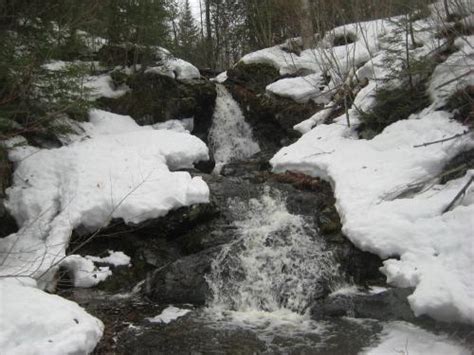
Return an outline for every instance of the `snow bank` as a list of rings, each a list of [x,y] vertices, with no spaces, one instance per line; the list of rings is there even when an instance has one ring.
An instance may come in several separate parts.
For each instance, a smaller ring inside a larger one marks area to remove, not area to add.
[[[442,107],[450,97],[458,90],[460,90],[470,85],[474,86],[474,35],[456,38],[455,45],[460,49],[448,57],[446,61],[436,67],[429,84],[429,92],[432,99],[436,104],[436,107]]]
[[[376,20],[342,26],[334,29],[327,34],[316,48],[304,50],[299,53],[295,53],[289,50],[293,45],[288,43],[264,49],[245,55],[240,61],[246,64],[257,63],[262,63],[271,65],[280,71],[280,75],[293,74],[300,70],[303,70],[315,73],[320,73],[334,69],[331,63],[335,62],[338,73],[332,73],[339,78],[351,68],[367,61],[371,58],[373,52],[378,50],[381,37],[394,26],[389,21],[383,20]],[[350,34],[356,42],[341,46],[332,46],[335,37]],[[297,38],[289,41],[297,44]]]
[[[186,118],[188,119],[176,120],[170,120],[160,123],[154,124],[152,127],[159,130],[162,129],[166,130],[170,130],[183,133],[186,132],[192,132],[194,128],[194,118]]]
[[[450,115],[442,111],[426,113],[412,119],[396,122],[370,141],[355,139],[351,130],[345,127],[342,120],[330,125],[320,125],[306,134],[296,143],[279,151],[271,161],[274,171],[296,170],[331,181],[334,187],[338,210],[342,219],[344,233],[361,249],[372,252],[389,259],[385,261],[383,271],[387,276],[388,282],[401,287],[416,287],[415,293],[408,298],[415,314],[428,314],[436,319],[474,322],[474,285],[472,281],[472,272],[474,256],[474,243],[472,239],[474,204],[474,188],[469,190],[461,205],[446,214],[442,212],[474,172],[470,172],[467,176],[442,186],[436,185],[424,192],[403,197],[421,183],[426,182],[440,172],[444,164],[461,151],[474,146],[473,140],[468,136],[449,142],[416,148],[417,144],[438,140],[463,132],[465,128],[460,124],[449,119]],[[399,260],[391,257],[400,256]]]
[[[182,309],[172,306],[170,306],[163,310],[161,314],[152,318],[147,318],[150,322],[155,323],[163,323],[168,324],[173,321],[191,312],[191,310],[186,309]]]
[[[468,355],[472,354],[470,350],[458,344],[451,340],[445,335],[437,335],[428,332],[420,328],[405,322],[390,322],[384,326],[383,333],[378,345],[372,348],[363,350],[360,355],[396,355],[400,354],[421,355],[444,355],[448,354],[453,355]]]
[[[188,62],[178,58],[175,58],[171,56],[167,56],[156,66],[147,69],[145,72],[152,72],[168,76],[174,79],[185,80],[200,79],[200,72],[195,66]]]
[[[103,330],[102,322],[86,313],[83,309],[76,304],[55,295],[48,294],[34,287],[25,286],[14,280],[5,280],[0,280],[0,348],[2,353],[11,355],[18,354],[38,355],[43,354],[57,355],[70,354],[84,354],[91,353],[102,336]]]
[[[138,126],[131,118],[96,110],[91,112],[90,121],[82,126],[85,132],[83,139],[58,149],[42,150],[32,147],[18,147],[10,151],[10,159],[16,164],[12,187],[8,189],[7,207],[21,228],[18,232],[0,240],[1,274],[28,275],[49,282],[45,274],[48,269],[63,258],[72,230],[80,225],[93,230],[107,224],[113,218],[123,218],[126,223],[136,223],[165,215],[169,210],[198,203],[208,203],[209,193],[207,185],[200,177],[192,178],[188,172],[173,172],[169,170],[193,167],[194,162],[208,159],[208,149],[204,143],[190,134]]]
[[[112,98],[117,98],[123,95],[131,89],[125,85],[115,89],[111,76],[109,74],[105,74],[97,76],[88,76],[85,81],[85,87],[90,89],[90,94],[91,98],[96,99],[101,97]]]
[[[266,91],[279,96],[290,98],[299,103],[305,103],[314,98],[317,103],[323,103],[329,100],[321,95],[321,90],[324,85],[323,78],[320,73],[317,74],[312,74],[301,77],[281,79],[267,86]]]

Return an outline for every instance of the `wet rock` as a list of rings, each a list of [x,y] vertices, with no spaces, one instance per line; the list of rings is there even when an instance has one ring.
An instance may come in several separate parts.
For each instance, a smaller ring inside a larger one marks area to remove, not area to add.
[[[266,86],[280,78],[278,71],[270,65],[262,64],[246,64],[240,63],[232,69],[228,70],[228,80],[224,83],[234,98],[240,105],[245,116],[246,121],[252,126],[253,132],[263,151],[276,152],[279,148],[292,142],[301,135],[293,130],[293,126],[310,117],[322,108],[321,106],[311,102],[300,104],[290,99],[270,95],[265,92]]]
[[[228,70],[227,71],[227,76],[229,81],[242,85],[257,93],[261,93],[265,91],[266,86],[278,80],[280,76],[279,71],[272,66],[267,64],[260,63],[246,64],[239,62],[236,66]]]
[[[118,337],[118,341],[117,352],[124,354],[251,354],[262,353],[266,347],[264,341],[260,340],[252,331],[244,329],[207,326],[204,322],[192,319],[192,317],[185,316],[169,324],[155,324],[144,327],[127,329],[120,333]]]
[[[18,227],[15,220],[6,209],[4,206],[4,202],[2,198],[0,198],[0,238],[6,237],[7,236],[18,231]]]
[[[147,276],[144,291],[147,296],[154,301],[161,303],[186,303],[196,305],[204,305],[206,301],[209,291],[205,276],[211,269],[211,264],[219,249],[211,249],[182,258],[151,273]]]
[[[366,318],[386,321],[393,320],[400,320],[412,322],[416,320],[407,300],[407,297],[414,291],[411,289],[389,289],[386,291],[375,294],[346,294],[336,295],[328,298],[321,304],[316,305],[312,310],[312,317],[316,319],[323,319],[329,317],[341,317],[346,316],[358,318]]]
[[[115,113],[129,115],[133,117],[139,124],[152,124],[174,119],[194,118],[194,129],[192,133],[205,141],[212,123],[212,117],[217,94],[215,86],[212,82],[204,79],[196,80],[179,81],[164,75],[153,72],[144,73],[140,72],[127,77],[125,82],[132,90],[119,98],[102,98],[98,100],[101,107]],[[124,82],[124,77],[115,74],[117,85]]]

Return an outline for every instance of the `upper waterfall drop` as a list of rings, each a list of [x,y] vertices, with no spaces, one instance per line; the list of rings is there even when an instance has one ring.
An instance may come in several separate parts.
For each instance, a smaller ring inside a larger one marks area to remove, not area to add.
[[[251,127],[246,121],[238,103],[234,100],[232,96],[222,84],[217,84],[217,97],[213,120],[209,135],[209,145],[214,154],[214,158],[216,163],[215,172],[219,173],[222,167],[233,160],[239,160],[247,158],[259,152],[260,150],[259,144],[254,140]]]

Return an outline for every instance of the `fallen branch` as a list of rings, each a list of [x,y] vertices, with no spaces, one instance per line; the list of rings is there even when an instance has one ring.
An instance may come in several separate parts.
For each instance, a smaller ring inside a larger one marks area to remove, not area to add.
[[[450,80],[439,85],[434,89],[437,90],[438,90],[452,83],[457,81],[462,78],[473,73],[474,73],[474,70],[472,69]]]
[[[467,183],[465,185],[458,193],[449,205],[443,210],[443,214],[450,211],[454,206],[460,198],[464,196],[467,190],[474,180],[474,176],[471,176],[471,177]]]
[[[426,147],[427,146],[431,145],[445,142],[456,139],[463,136],[468,134],[471,133],[471,130],[467,130],[462,133],[457,134],[453,136],[443,139],[435,141],[424,143],[419,145],[415,145],[414,148]]]

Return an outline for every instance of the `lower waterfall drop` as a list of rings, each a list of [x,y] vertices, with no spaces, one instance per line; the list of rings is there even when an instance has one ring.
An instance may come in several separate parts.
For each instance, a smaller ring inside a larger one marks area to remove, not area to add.
[[[232,201],[232,208],[235,214],[237,233],[236,239],[225,246],[213,262],[207,281],[212,294],[209,304],[210,308],[240,312],[292,313],[294,315],[307,315],[314,299],[330,285],[339,279],[338,268],[331,252],[325,250],[324,242],[318,235],[317,231],[301,216],[292,214],[287,210],[284,197],[279,193],[269,191],[268,186],[260,199],[252,199],[247,202]]]
[[[261,151],[259,145],[253,138],[251,126],[246,121],[238,103],[232,97],[232,96],[223,85],[217,84],[217,96],[215,109],[213,117],[213,122],[209,134],[209,145],[213,152],[216,165],[214,172],[219,173],[223,166],[233,160],[239,160],[247,158]]]

